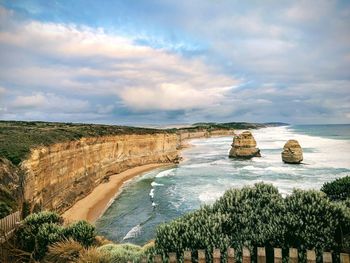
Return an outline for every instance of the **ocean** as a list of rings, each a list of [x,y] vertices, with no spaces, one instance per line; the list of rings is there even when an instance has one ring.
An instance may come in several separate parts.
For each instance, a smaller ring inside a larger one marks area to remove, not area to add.
[[[176,218],[205,204],[211,204],[224,193],[226,189],[236,188],[261,182],[270,183],[277,187],[283,196],[290,194],[294,188],[307,189],[320,189],[324,183],[350,174],[350,125],[297,125],[293,126],[271,127],[251,130],[261,151],[262,157],[249,160],[236,160],[228,158],[228,153],[231,147],[232,137],[224,137],[197,139],[188,141],[194,146],[181,151],[185,161],[172,167],[148,172],[126,183],[120,195],[110,206],[105,213],[96,223],[97,232],[109,239],[118,242],[130,242],[136,244],[143,244],[155,237],[155,230],[158,225]],[[281,159],[281,152],[285,142],[290,139],[297,139],[304,150],[304,161],[301,165],[284,164]]]

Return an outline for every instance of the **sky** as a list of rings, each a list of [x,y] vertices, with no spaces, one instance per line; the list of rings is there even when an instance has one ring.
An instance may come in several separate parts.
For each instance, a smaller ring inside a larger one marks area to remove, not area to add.
[[[32,120],[136,125],[190,123],[207,121],[222,122],[240,121],[255,122],[266,122],[277,121],[298,124],[350,123],[350,1],[310,0],[301,1],[269,0],[264,1],[252,0],[243,1],[227,0],[126,0],[122,1],[68,0],[0,0],[0,120]]]

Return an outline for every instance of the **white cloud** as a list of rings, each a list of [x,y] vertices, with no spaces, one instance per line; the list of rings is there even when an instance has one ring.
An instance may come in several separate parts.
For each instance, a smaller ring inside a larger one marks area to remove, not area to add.
[[[188,59],[176,54],[172,54],[164,50],[160,50],[135,44],[132,39],[115,35],[108,34],[102,29],[96,29],[68,24],[43,23],[35,21],[14,23],[13,20],[11,30],[4,29],[0,31],[0,44],[12,47],[10,54],[6,54],[7,58],[1,65],[0,78],[21,87],[28,87],[34,91],[46,92],[63,93],[105,96],[111,95],[118,96],[130,107],[136,109],[151,109],[174,110],[204,107],[211,103],[215,103],[223,99],[229,87],[237,85],[239,81],[229,76],[221,74],[199,59]],[[19,98],[14,103],[17,107],[21,102],[24,107],[44,105],[43,94],[37,94],[29,97]],[[17,60],[18,50],[23,51],[23,59]],[[63,61],[58,63],[46,63],[50,60]],[[10,65],[5,67],[6,62]],[[36,62],[32,63],[34,57]]]
[[[201,90],[196,87],[193,88],[185,83],[181,84],[163,83],[156,87],[150,88],[138,87],[140,88],[129,88],[122,92],[120,95],[127,105],[131,106],[133,108],[142,110],[149,109],[172,110],[181,110],[197,108],[207,108],[218,102],[223,100],[224,92],[230,90],[230,87],[221,87],[218,89],[212,88],[214,89]]]
[[[11,110],[17,109],[18,110],[28,110],[49,112],[70,113],[85,111],[89,109],[89,104],[87,101],[76,99],[68,98],[49,93],[36,93],[36,94],[25,96],[17,96],[9,105]]]

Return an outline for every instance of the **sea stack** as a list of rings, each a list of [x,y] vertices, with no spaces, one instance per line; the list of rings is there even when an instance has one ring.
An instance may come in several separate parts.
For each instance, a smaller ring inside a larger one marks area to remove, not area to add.
[[[284,146],[282,153],[281,152],[283,162],[293,164],[299,164],[303,159],[303,154],[302,149],[300,145],[297,140],[288,140]]]
[[[232,158],[244,158],[261,157],[259,148],[256,147],[256,142],[253,136],[250,131],[246,131],[238,135],[233,138],[233,142],[231,145],[232,147],[229,153],[229,157]]]

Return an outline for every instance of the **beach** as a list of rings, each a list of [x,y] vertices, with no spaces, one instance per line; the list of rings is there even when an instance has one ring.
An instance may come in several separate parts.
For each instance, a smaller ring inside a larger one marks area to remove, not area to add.
[[[154,163],[135,167],[127,170],[118,174],[110,176],[109,181],[105,183],[100,184],[88,195],[74,204],[71,208],[64,212],[62,215],[66,223],[73,222],[79,220],[85,220],[93,224],[106,210],[111,201],[117,197],[124,183],[125,182],[142,174],[149,171],[157,168],[169,166],[173,165],[173,163]]]

